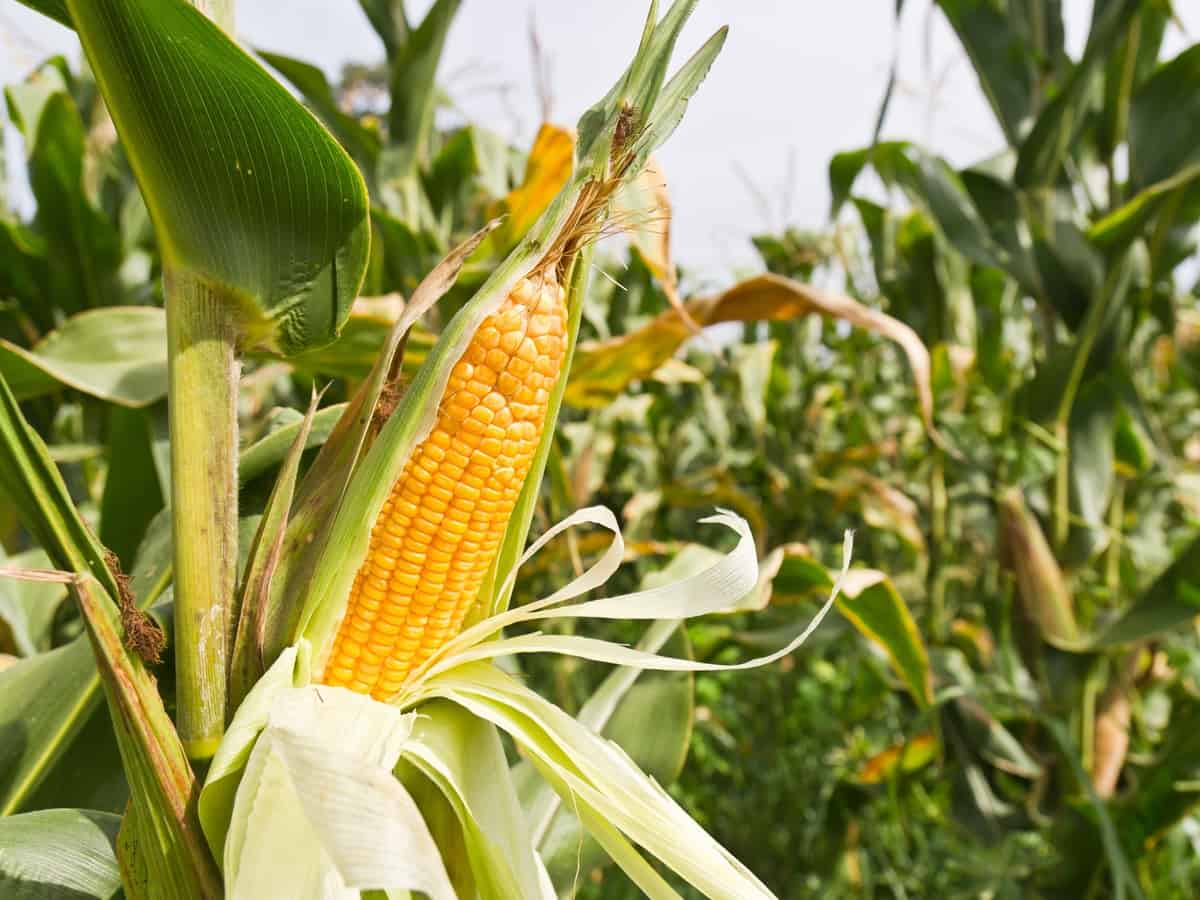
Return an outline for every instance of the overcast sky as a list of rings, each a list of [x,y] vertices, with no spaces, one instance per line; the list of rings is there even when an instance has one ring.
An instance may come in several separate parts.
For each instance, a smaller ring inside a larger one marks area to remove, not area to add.
[[[998,148],[1000,136],[964,56],[931,0],[908,0],[897,37],[889,0],[702,0],[681,41],[681,59],[723,23],[731,26],[727,46],[689,108],[684,122],[660,154],[675,206],[674,239],[677,258],[696,273],[726,278],[732,266],[754,266],[750,234],[787,225],[820,225],[828,214],[827,162],[833,153],[869,142],[893,53],[899,51],[901,77],[884,136],[917,139],[962,166]],[[609,87],[635,48],[647,0],[467,0],[451,31],[440,78],[465,116],[527,144],[540,121],[529,36],[532,22],[552,70],[553,119],[568,125]],[[334,74],[345,60],[371,61],[381,58],[383,49],[353,0],[238,0],[238,31],[245,44],[308,59]],[[13,82],[48,52],[79,53],[71,33],[10,0],[0,0],[0,82]],[[1065,0],[1070,49],[1077,54],[1085,38],[1092,0]],[[1168,42],[1173,52],[1200,38],[1200,2],[1175,3],[1189,36],[1173,30]],[[430,0],[409,0],[409,9],[422,12]]]

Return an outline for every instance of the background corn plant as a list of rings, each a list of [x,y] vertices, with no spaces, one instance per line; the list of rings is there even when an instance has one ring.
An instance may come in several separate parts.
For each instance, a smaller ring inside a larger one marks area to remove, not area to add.
[[[611,253],[584,311],[584,335],[534,529],[592,501],[623,509],[636,559],[621,586],[695,564],[695,520],[717,502],[746,516],[775,572],[767,611],[672,637],[676,651],[729,662],[784,644],[828,583],[843,528],[859,528],[858,560],[892,577],[867,576],[802,656],[754,674],[643,677],[602,726],[664,783],[704,824],[782,896],[1190,896],[1200,883],[1193,801],[1197,644],[1192,620],[1200,563],[1196,381],[1200,304],[1193,235],[1200,208],[1198,48],[1159,60],[1169,3],[1097,0],[1084,56],[1067,56],[1058,2],[943,1],[938,4],[962,43],[1006,138],[993,157],[956,172],[930,146],[876,142],[831,160],[832,225],[755,239],[765,268],[779,278],[688,301],[698,322],[729,322],[717,344],[696,341],[675,311],[670,253],[650,221],[625,260]],[[43,568],[56,541],[88,548],[83,521],[122,561],[138,605],[160,611],[170,604],[169,475],[161,247],[90,75],[55,59],[6,92],[9,115],[26,138],[26,165],[39,208],[33,221],[0,220],[0,372],[56,464],[81,519],[32,520],[20,488],[49,473],[33,456],[6,482],[0,536],[9,566]],[[436,2],[424,21],[409,21],[396,4],[362,2],[389,52],[383,71],[348,70],[341,85],[295,59],[264,57],[324,121],[362,173],[370,198],[372,249],[361,294],[337,343],[286,357],[262,348],[246,357],[240,391],[240,545],[246,551],[312,386],[332,380],[307,441],[319,445],[354,384],[366,375],[396,313],[386,295],[407,295],[448,249],[498,211],[528,223],[561,185],[571,137],[548,122],[533,148],[513,148],[478,126],[435,129],[437,57],[459,4]],[[37,814],[68,845],[108,847],[129,795],[108,715],[82,692],[94,668],[62,585],[1,581],[0,807],[6,814],[69,807],[98,812]],[[633,897],[561,810],[541,846],[557,884],[582,896]],[[523,664],[534,683],[568,710],[582,710],[607,673],[566,660]],[[408,367],[521,231],[498,230],[427,325],[409,339]],[[521,592],[560,582],[595,550],[580,539],[541,561]],[[90,896],[112,896],[112,873],[98,872]],[[629,203],[664,214],[661,190]],[[173,709],[170,654],[157,679]],[[884,323],[831,296],[891,314]],[[923,361],[896,323],[903,323],[928,352]]]

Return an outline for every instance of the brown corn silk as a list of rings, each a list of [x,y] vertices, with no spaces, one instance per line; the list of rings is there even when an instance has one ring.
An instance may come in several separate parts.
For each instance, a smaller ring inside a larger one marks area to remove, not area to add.
[[[519,281],[497,310],[483,321],[452,371],[430,434],[416,447],[373,525],[367,555],[358,572],[321,680],[326,684],[343,686],[384,701],[397,693],[410,673],[459,632],[493,561],[539,444],[551,391],[560,372],[566,351],[567,313],[564,290],[551,269]]]

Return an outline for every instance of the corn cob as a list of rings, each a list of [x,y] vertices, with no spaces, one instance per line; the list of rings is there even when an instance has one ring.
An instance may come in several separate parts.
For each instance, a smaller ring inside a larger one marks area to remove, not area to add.
[[[566,310],[564,289],[550,273],[524,279],[480,326],[451,372],[432,431],[414,451],[372,527],[368,553],[357,574],[321,680],[385,700],[397,693],[409,673],[460,631],[495,556],[540,440],[550,392],[562,367],[566,346]]]

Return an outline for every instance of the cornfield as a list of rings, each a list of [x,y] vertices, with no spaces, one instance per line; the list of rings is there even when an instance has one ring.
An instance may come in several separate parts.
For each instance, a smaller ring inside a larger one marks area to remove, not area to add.
[[[473,27],[471,3],[359,0],[386,56],[335,78],[298,58],[246,49],[234,37],[234,0],[19,0],[75,33],[82,60],[48,59],[4,91],[21,158],[0,158],[32,191],[29,214],[0,203],[0,898],[460,898],[1188,898],[1200,892],[1200,637],[1195,620],[1200,589],[1200,49],[1168,0],[1094,0],[1089,17],[1057,0],[931,0],[928,17],[953,38],[998,128],[995,151],[964,167],[886,127],[902,77],[893,57],[869,141],[828,161],[828,220],[753,236],[758,271],[710,286],[674,260],[672,196],[661,154],[739,29],[696,36],[688,22],[699,0],[648,1],[644,29],[606,50],[612,86],[571,124],[548,112],[528,146],[455,116],[443,65],[450,34]],[[873,10],[899,29],[911,10]]]

